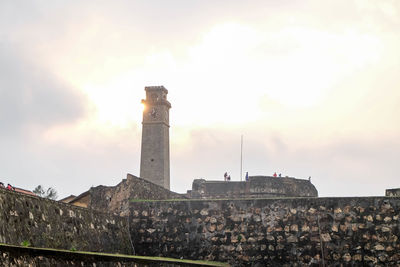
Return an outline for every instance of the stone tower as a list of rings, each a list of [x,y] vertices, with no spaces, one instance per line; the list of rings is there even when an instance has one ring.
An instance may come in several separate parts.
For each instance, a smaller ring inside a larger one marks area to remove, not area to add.
[[[146,99],[141,100],[145,107],[143,112],[142,133],[141,158],[140,169],[140,177],[150,181],[167,189],[170,189],[170,167],[169,144],[169,110],[172,106],[167,100],[168,91],[162,86],[150,86],[145,87],[146,95]]]

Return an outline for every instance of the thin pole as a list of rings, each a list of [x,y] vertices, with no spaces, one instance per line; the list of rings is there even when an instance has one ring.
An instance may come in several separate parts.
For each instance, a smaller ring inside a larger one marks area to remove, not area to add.
[[[243,158],[243,135],[241,135],[241,151],[240,162],[241,160],[240,165],[240,181],[242,181],[242,174]]]

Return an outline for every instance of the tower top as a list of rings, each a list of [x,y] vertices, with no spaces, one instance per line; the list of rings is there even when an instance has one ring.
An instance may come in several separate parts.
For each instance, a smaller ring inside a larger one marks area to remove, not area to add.
[[[171,108],[171,105],[167,99],[168,90],[163,86],[147,86],[145,87],[146,95],[146,99],[142,99],[142,103],[149,107],[149,108],[158,106],[163,105],[168,106],[166,107]]]
[[[162,86],[147,86],[145,87],[145,91],[160,91],[160,90],[166,93],[167,95],[168,91],[165,87],[161,85]]]

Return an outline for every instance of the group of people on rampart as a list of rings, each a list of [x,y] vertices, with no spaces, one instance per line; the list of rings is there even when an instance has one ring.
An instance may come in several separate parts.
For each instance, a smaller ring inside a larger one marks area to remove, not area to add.
[[[229,176],[227,172],[225,172],[224,175],[224,181],[230,181],[231,179],[230,174]],[[273,177],[282,177],[281,173],[277,174],[278,173],[274,172]],[[247,173],[246,171],[245,181],[248,181],[249,179],[248,171]]]
[[[230,174],[229,176],[227,172],[225,172],[224,175],[224,181],[230,181],[231,179]],[[273,177],[278,178],[278,177],[282,177],[282,174],[281,173],[277,174],[277,172],[274,172],[273,175]],[[245,181],[249,181],[249,177],[248,172],[246,172],[245,179]],[[311,182],[311,176],[309,176],[308,180]],[[284,176],[287,178],[288,178],[288,176]]]
[[[230,174],[229,176],[227,172],[225,172],[224,175],[224,181],[230,181],[231,179]]]
[[[231,179],[230,174],[229,176],[227,172],[225,172],[224,175],[224,181],[230,181]],[[246,173],[245,180],[248,181],[249,180],[249,176],[247,171]]]
[[[8,183],[7,187],[6,188],[2,182],[0,182],[0,188],[7,189],[8,190],[15,191],[15,189],[12,185]]]

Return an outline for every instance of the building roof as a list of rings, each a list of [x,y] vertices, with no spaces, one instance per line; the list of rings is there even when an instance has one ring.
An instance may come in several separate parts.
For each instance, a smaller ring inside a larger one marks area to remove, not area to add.
[[[76,198],[76,196],[71,194],[71,195],[59,200],[61,202],[68,203],[72,200]]]
[[[90,194],[90,190],[86,191],[75,197],[71,199],[68,203],[72,204],[77,201],[85,197]]]
[[[15,190],[13,191],[20,193],[26,194],[28,195],[37,196],[36,194],[29,190],[24,189],[16,187],[14,187]]]

